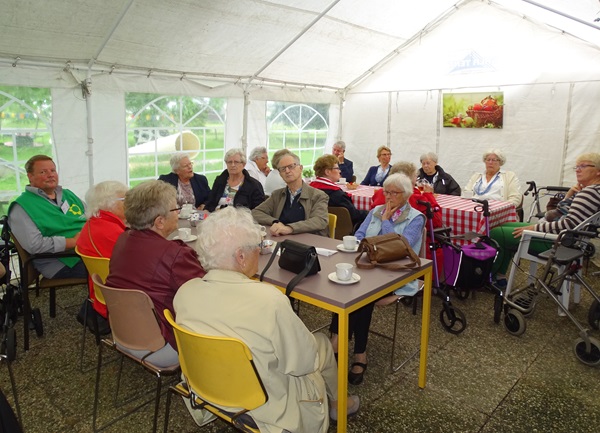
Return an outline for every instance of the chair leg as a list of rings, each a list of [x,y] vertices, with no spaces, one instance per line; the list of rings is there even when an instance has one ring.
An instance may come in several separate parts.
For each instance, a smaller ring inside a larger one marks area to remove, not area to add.
[[[167,392],[167,397],[165,407],[165,417],[164,424],[163,433],[168,433],[168,425],[169,421],[170,409],[172,397],[172,394],[175,392],[171,389],[170,388]]]
[[[158,416],[160,401],[161,394],[162,390],[162,377],[159,372],[157,375],[157,385],[155,401],[154,419],[153,424],[153,433],[157,433]]]
[[[98,431],[96,427],[99,398],[100,375],[100,371],[102,364],[102,344],[100,344],[98,350],[97,368],[96,377],[95,390],[94,394],[93,417],[93,431],[96,432]]]
[[[50,305],[49,309],[50,317],[55,318],[56,316],[56,288],[51,288],[50,291]]]
[[[9,361],[5,358],[9,374],[12,390],[18,422],[22,431],[23,429],[22,418],[19,404],[16,384],[11,364],[12,361]]]

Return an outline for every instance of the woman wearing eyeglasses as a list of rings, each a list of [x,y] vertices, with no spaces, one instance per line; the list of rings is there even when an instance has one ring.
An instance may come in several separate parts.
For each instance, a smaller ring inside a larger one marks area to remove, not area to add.
[[[386,146],[380,146],[377,151],[377,157],[379,161],[380,165],[370,167],[367,174],[361,183],[361,185],[377,186],[381,186],[389,174],[391,163],[390,163],[392,154],[390,148]]]
[[[214,181],[205,209],[212,213],[216,209],[224,207],[229,205],[246,207],[252,209],[264,201],[265,198],[262,184],[251,176],[245,168],[247,160],[245,154],[241,148],[230,149],[225,155],[224,160],[227,167]]]
[[[536,224],[520,223],[508,223],[491,230],[491,237],[497,241],[500,247],[497,259],[498,267],[496,278],[497,284],[501,287],[506,286],[506,279],[505,275],[513,255],[519,242],[523,231],[528,230],[558,234],[561,230],[572,229],[591,216],[600,211],[600,153],[587,153],[579,156],[574,167],[577,181],[576,185],[569,190],[568,196],[562,207],[566,210],[566,214],[557,220],[551,222],[543,221]],[[541,252],[550,248],[548,242],[533,241],[530,248],[532,252]]]
[[[186,203],[193,203],[196,208],[200,210],[204,209],[205,203],[207,200],[210,192],[210,188],[206,177],[193,171],[193,163],[185,153],[176,153],[170,159],[171,173],[159,176],[158,180],[166,182],[174,186],[177,190],[177,202],[180,207]]]
[[[485,199],[489,199],[512,202],[518,208],[522,201],[522,196],[520,190],[520,183],[515,173],[510,171],[500,169],[506,163],[506,158],[502,152],[498,149],[494,149],[488,151],[483,154],[483,161],[485,164],[485,171],[482,173],[475,173],[470,179],[465,189],[466,192],[471,192],[474,198]]]
[[[413,181],[403,174],[397,173],[389,176],[382,185],[386,201],[383,205],[378,206],[371,210],[362,224],[355,234],[358,239],[390,233],[396,233],[404,235],[415,252],[420,250],[423,237],[423,230],[425,223],[425,216],[410,205],[408,201],[413,191]],[[350,368],[348,379],[349,383],[356,385],[362,383],[364,374],[367,368],[367,359],[366,348],[374,303],[371,303],[350,314],[349,319],[349,336],[354,335],[354,361]],[[336,353],[338,345],[338,317],[334,315],[329,329],[332,334],[332,344]],[[416,286],[417,282],[412,282],[400,289],[406,290]]]

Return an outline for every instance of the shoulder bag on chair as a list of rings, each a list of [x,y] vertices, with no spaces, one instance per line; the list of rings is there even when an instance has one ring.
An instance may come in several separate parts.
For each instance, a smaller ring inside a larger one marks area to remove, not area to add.
[[[403,270],[421,266],[420,259],[413,250],[405,236],[395,233],[389,233],[387,234],[364,238],[360,243],[358,249],[359,254],[355,260],[356,266],[361,269],[372,269],[377,266],[392,270]],[[408,258],[411,262],[407,264],[393,264],[389,262],[398,260]],[[369,263],[358,263],[363,254],[367,255]]]
[[[306,276],[318,273],[321,269],[317,254],[315,247],[290,240],[285,240],[278,243],[267,264],[260,275],[260,281],[262,281],[265,274],[271,265],[278,252],[281,251],[280,257],[278,263],[280,268],[293,272],[297,274],[286,286],[286,295],[289,296],[299,281]]]

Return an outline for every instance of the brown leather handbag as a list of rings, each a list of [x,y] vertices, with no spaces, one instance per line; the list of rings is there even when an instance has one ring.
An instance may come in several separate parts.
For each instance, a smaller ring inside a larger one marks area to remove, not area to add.
[[[387,234],[364,238],[360,243],[358,248],[359,254],[355,260],[356,266],[361,269],[372,269],[377,266],[392,270],[399,270],[410,269],[421,266],[420,258],[413,250],[405,236],[395,233],[389,233]],[[409,264],[387,263],[405,258],[411,259]],[[358,263],[363,254],[367,255],[369,263]]]

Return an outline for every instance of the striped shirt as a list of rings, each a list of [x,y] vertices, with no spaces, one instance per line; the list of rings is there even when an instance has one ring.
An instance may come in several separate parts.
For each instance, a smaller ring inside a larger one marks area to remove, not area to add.
[[[600,184],[595,184],[584,188],[575,196],[566,216],[559,220],[551,222],[545,222],[536,224],[534,230],[542,232],[553,233],[558,233],[563,230],[568,229],[572,229],[596,213],[600,211]]]

